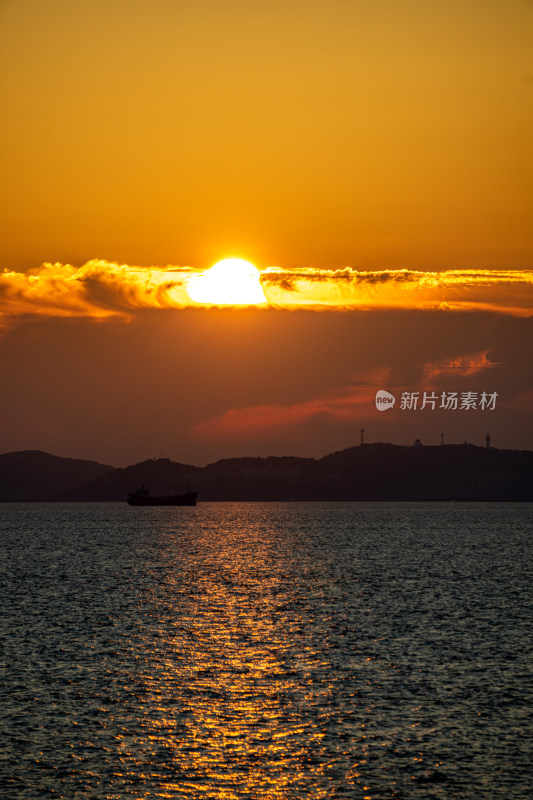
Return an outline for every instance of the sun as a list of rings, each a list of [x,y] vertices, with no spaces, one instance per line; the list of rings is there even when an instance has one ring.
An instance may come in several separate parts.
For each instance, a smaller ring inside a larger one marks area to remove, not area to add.
[[[260,283],[260,274],[256,267],[244,260],[235,258],[228,258],[217,263],[210,269],[200,274],[192,276],[187,283],[186,290],[190,298],[197,303],[216,305],[257,305],[266,303],[267,301]]]

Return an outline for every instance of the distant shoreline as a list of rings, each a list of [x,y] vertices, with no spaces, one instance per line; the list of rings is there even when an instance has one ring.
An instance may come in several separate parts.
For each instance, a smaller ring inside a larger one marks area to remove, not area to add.
[[[163,458],[146,460],[124,468],[115,468],[96,462],[63,458],[38,451],[24,451],[0,455],[0,502],[123,502],[128,493],[144,483],[153,494],[164,495],[192,491],[199,492],[199,501],[258,502],[312,502],[316,501],[357,502],[533,502],[533,452],[528,450],[504,450],[467,444],[459,445],[406,446],[378,443],[370,443],[338,451],[319,459],[294,457],[238,458],[224,459],[204,467],[197,467]]]

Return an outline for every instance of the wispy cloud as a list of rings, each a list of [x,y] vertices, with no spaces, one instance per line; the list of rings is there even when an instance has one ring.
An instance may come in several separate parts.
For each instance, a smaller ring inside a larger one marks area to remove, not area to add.
[[[429,272],[403,269],[399,270],[364,271],[347,268],[338,270],[320,269],[299,269],[287,270],[271,267],[261,273],[260,279],[267,301],[263,308],[299,309],[353,309],[366,310],[392,308],[458,311],[478,309],[519,316],[533,315],[533,270],[490,270],[476,269]],[[4,270],[0,275],[0,317],[6,318],[27,314],[47,316],[81,316],[99,319],[115,316],[127,318],[143,307],[152,309],[199,307],[187,294],[187,282],[200,271],[187,267],[169,266],[165,268],[122,265],[102,260],[92,260],[80,267],[57,263],[48,263],[27,272]]]
[[[325,417],[332,420],[345,421],[361,420],[365,413],[373,412],[376,389],[388,384],[390,377],[390,368],[381,366],[364,377],[354,385],[316,397],[289,404],[263,404],[229,409],[220,415],[200,422],[192,428],[193,435],[203,438],[247,437],[251,434],[263,434],[276,429],[298,426],[318,417]]]
[[[201,437],[247,437],[251,434],[263,434],[269,430],[291,427],[304,423],[319,416],[326,416],[332,419],[347,420],[359,418],[358,408],[369,406],[371,399],[370,394],[362,392],[360,386],[357,391],[342,397],[318,398],[288,405],[276,404],[267,404],[229,409],[218,417],[209,419],[196,425],[191,432]]]
[[[335,270],[316,269],[286,270],[271,268],[262,273],[261,281],[270,304],[289,308],[308,307],[353,308],[363,309],[384,308],[416,308],[454,311],[475,309],[494,311],[519,316],[530,316],[533,312],[533,270],[502,270],[472,269],[431,272],[404,269],[398,270],[363,271],[350,268]]]
[[[180,305],[180,297],[184,292],[183,281],[184,270],[175,267],[166,269],[133,267],[100,260],[93,260],[80,267],[46,263],[36,269],[25,272],[5,270],[0,274],[0,314],[7,316],[30,314],[49,316],[83,316],[97,318],[116,316],[129,317],[134,310],[142,308],[166,308]]]
[[[499,364],[490,360],[488,357],[489,350],[466,355],[459,355],[443,361],[435,362],[429,362],[424,365],[421,381],[424,383],[430,382],[451,376],[471,376],[477,374],[483,370],[499,366]]]
[[[392,391],[398,399],[403,391],[415,391],[422,392],[440,385],[447,385],[453,379],[453,389],[457,389],[456,379],[472,376],[500,365],[489,358],[489,350],[476,353],[456,355],[445,360],[421,364],[417,375],[406,385],[404,376],[387,366],[380,366],[370,371],[353,377],[350,385],[294,403],[261,404],[230,408],[216,416],[197,423],[191,430],[193,437],[210,440],[216,439],[225,440],[246,439],[252,435],[259,436],[289,428],[293,429],[321,417],[334,421],[364,424],[379,417],[380,423],[389,423],[398,418],[393,415],[381,415],[375,408],[376,390],[381,389]]]

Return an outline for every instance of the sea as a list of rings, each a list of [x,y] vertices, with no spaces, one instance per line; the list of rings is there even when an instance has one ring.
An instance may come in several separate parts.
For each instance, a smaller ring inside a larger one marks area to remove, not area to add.
[[[532,798],[532,639],[533,503],[210,503],[191,508],[131,508],[124,503],[0,504],[1,697],[0,702],[0,798],[113,800],[124,798],[303,798],[523,800]]]

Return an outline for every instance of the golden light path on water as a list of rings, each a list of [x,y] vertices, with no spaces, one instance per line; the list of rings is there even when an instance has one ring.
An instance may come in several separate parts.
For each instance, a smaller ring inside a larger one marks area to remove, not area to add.
[[[310,722],[307,712],[308,704],[323,704],[333,687],[326,685],[315,686],[311,675],[328,667],[310,645],[294,648],[304,622],[296,608],[279,602],[290,590],[286,577],[268,569],[270,543],[262,543],[253,536],[256,549],[253,565],[247,560],[246,528],[227,540],[221,539],[218,549],[219,574],[200,572],[191,578],[186,611],[179,609],[179,650],[173,635],[161,628],[153,646],[153,631],[147,631],[147,639],[133,645],[142,647],[153,671],[144,676],[150,713],[151,740],[156,751],[171,749],[182,779],[165,785],[170,798],[178,791],[184,796],[228,798],[247,796],[286,797],[290,787],[302,781],[302,768],[310,785],[316,783],[314,797],[328,796],[318,785],[328,767],[309,752],[318,751],[325,732]],[[169,694],[178,685],[182,700],[178,722],[174,715],[167,717]],[[181,594],[178,581],[168,574],[165,583],[167,592],[173,587]],[[162,716],[154,723],[153,711]],[[209,546],[201,537],[200,546]]]

